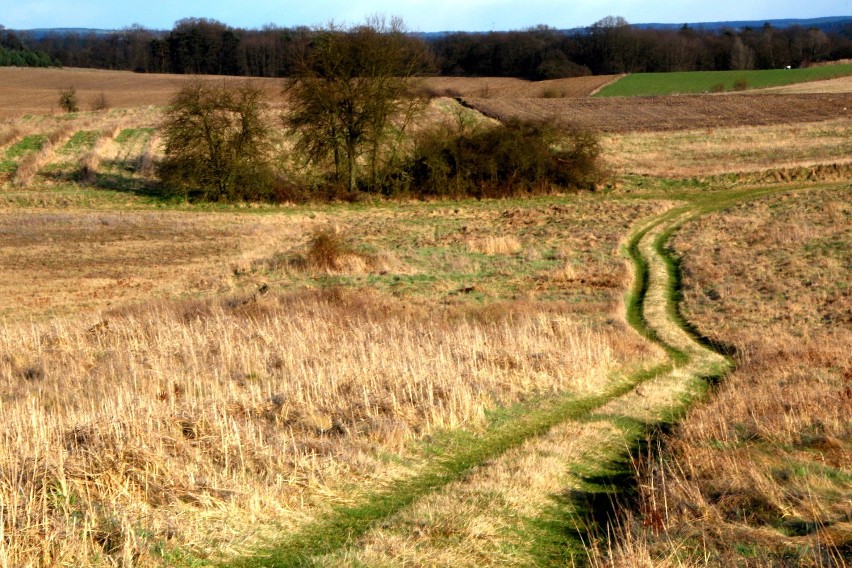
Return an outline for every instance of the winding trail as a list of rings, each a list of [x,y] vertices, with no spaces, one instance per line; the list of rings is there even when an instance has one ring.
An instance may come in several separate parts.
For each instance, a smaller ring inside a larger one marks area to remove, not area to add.
[[[706,389],[709,381],[720,378],[733,368],[732,360],[693,331],[678,309],[680,276],[677,261],[665,247],[673,232],[686,222],[708,212],[771,193],[773,189],[720,192],[701,197],[637,224],[625,239],[623,251],[633,264],[634,283],[627,296],[627,320],[641,335],[665,348],[671,362],[615,382],[604,393],[583,397],[565,396],[546,401],[465,445],[438,458],[423,472],[366,497],[360,505],[343,507],[249,557],[230,562],[228,566],[355,566],[565,565],[588,558],[584,543],[597,532],[611,510],[613,498],[630,491],[634,484],[630,456],[651,433],[675,421]]]

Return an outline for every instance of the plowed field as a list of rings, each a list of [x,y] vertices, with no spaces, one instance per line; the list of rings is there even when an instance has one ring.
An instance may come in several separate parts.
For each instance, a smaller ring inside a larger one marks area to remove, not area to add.
[[[486,98],[491,99],[542,98],[581,97],[589,96],[602,87],[618,79],[619,75],[577,77],[534,82],[515,78],[489,77],[474,78],[466,77],[429,77],[424,80],[425,87],[432,92],[439,95]]]
[[[536,119],[574,124],[606,132],[657,131],[740,126],[753,126],[817,121],[852,117],[852,93],[832,94],[692,95],[662,97],[531,99],[497,99],[465,98],[465,104],[493,118],[504,120],[509,118]]]

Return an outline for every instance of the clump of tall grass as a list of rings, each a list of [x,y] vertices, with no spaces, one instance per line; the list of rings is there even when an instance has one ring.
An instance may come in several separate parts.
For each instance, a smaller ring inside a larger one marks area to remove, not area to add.
[[[122,128],[121,124],[113,124],[101,132],[90,151],[85,154],[79,161],[79,176],[81,181],[89,184],[94,183],[99,168],[104,155],[110,145],[111,146],[117,135],[121,132]]]

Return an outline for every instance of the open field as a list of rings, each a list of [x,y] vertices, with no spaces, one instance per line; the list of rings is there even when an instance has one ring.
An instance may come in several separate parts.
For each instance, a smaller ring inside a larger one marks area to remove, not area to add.
[[[609,167],[621,174],[669,178],[706,178],[730,173],[741,179],[751,179],[767,172],[767,181],[783,181],[785,176],[801,179],[807,178],[811,171],[825,165],[837,166],[837,179],[847,179],[852,161],[852,121],[848,118],[819,122],[807,122],[766,126],[743,126],[662,132],[658,131],[610,134],[603,137],[604,154]]]
[[[782,87],[778,87],[763,89],[762,92],[773,93],[801,94],[816,93],[835,94],[852,92],[852,77],[842,77],[842,78],[804,83]]]
[[[545,99],[497,99],[465,98],[466,104],[488,116],[500,120],[512,118],[552,121],[575,125],[604,132],[621,132],[672,130],[703,128],[720,128],[740,126],[777,125],[852,117],[852,93],[839,93],[834,95],[808,94],[716,95],[712,96],[692,95],[657,97]]]
[[[598,90],[618,79],[619,75],[603,75],[531,82],[525,80],[510,78],[429,77],[424,80],[424,86],[431,92],[441,96],[508,99],[527,98],[558,98],[590,96]]]
[[[138,106],[57,116],[25,116],[23,102],[0,127],[0,566],[202,566],[225,562],[240,566],[446,566],[595,564],[617,566],[784,565],[843,566],[849,559],[850,439],[848,427],[849,228],[849,116],[813,116],[803,103],[828,111],[843,97],[684,97],[694,109],[717,100],[772,101],[788,122],[764,124],[742,106],[728,125],[672,130],[670,118],[641,98],[623,104],[621,117],[647,114],[647,132],[612,130],[601,139],[612,176],[608,191],[508,200],[361,203],[294,206],[194,204],[154,192],[160,108],[143,97],[167,96],[164,90],[138,95]],[[736,369],[662,441],[656,464],[639,466],[640,502],[609,547],[598,533],[614,485],[626,491],[634,474],[624,452],[683,414],[685,402],[701,396],[730,363],[689,333],[677,316],[678,278],[667,244],[671,234],[683,271],[684,314],[700,333],[736,348]],[[510,81],[481,104],[528,104],[508,95],[528,87]],[[823,180],[779,184],[776,175],[801,166]],[[461,111],[454,100],[433,100],[430,121]],[[115,74],[116,94],[137,80],[166,78]],[[44,79],[44,95],[62,88]],[[765,182],[746,187],[739,176]]]
[[[718,92],[776,87],[852,76],[852,63],[819,66],[797,69],[683,72],[659,73],[642,73],[630,74],[602,88],[596,95],[601,97],[624,96],[658,96],[663,95]]]
[[[144,74],[130,72],[72,68],[48,69],[0,67],[0,82],[3,86],[0,96],[0,118],[15,118],[29,114],[53,114],[59,111],[59,90],[74,86],[82,111],[92,110],[102,93],[111,108],[131,108],[143,106],[164,106],[178,89],[196,78],[190,75]],[[613,81],[618,76],[597,76],[534,82],[509,78],[465,78],[433,77],[424,79],[424,89],[437,95],[510,98],[525,97],[581,97],[590,95],[597,89]],[[204,81],[250,82],[261,87],[274,107],[283,103],[282,92],[283,79],[225,77],[205,76]]]
[[[196,79],[189,75],[141,74],[123,71],[109,71],[89,69],[61,68],[40,69],[28,68],[2,67],[0,71],[0,83],[4,84],[0,96],[0,118],[18,117],[28,114],[50,114],[60,111],[58,103],[60,90],[73,86],[76,90],[82,111],[90,110],[101,93],[105,95],[108,105],[113,108],[129,108],[152,105],[157,106],[165,105],[179,88]],[[249,79],[230,77],[204,77],[204,80],[235,82],[248,81],[261,86],[273,101],[280,98],[281,80],[271,79]]]
[[[791,190],[713,213],[684,226],[673,243],[684,264],[684,315],[709,337],[735,348],[737,368],[718,388],[709,402],[692,411],[669,442],[667,459],[652,466],[642,485],[645,531],[632,522],[623,552],[614,565],[640,558],[663,558],[677,551],[685,561],[695,549],[694,558],[713,565],[740,565],[746,557],[763,566],[844,566],[852,559],[852,434],[850,428],[852,363],[849,354],[852,300],[849,288],[851,210],[848,185]]]

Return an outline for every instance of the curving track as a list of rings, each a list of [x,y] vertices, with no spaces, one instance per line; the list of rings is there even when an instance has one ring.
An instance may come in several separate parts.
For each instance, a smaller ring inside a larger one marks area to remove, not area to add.
[[[665,247],[676,228],[701,215],[775,190],[720,192],[672,209],[635,227],[625,239],[624,253],[633,262],[634,282],[627,301],[628,321],[649,340],[659,343],[668,353],[671,363],[631,375],[598,396],[552,400],[473,441],[466,447],[444,455],[415,478],[404,480],[380,493],[366,496],[361,504],[338,508],[334,513],[259,552],[227,564],[233,566],[353,566],[563,565],[586,558],[584,542],[598,531],[614,495],[628,491],[633,480],[628,456],[651,432],[676,419],[705,388],[708,381],[730,372],[733,362],[691,330],[678,311],[679,277],[677,263]]]

